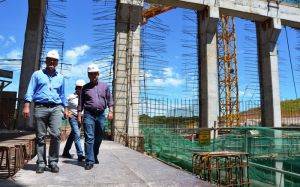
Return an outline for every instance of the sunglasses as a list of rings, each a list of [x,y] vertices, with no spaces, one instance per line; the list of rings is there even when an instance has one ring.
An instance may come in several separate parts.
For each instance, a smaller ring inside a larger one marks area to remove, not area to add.
[[[46,59],[46,63],[51,64],[49,65],[53,64],[57,64],[58,62],[58,60],[54,58],[47,57]]]
[[[99,75],[99,72],[88,72],[88,75],[93,76]]]

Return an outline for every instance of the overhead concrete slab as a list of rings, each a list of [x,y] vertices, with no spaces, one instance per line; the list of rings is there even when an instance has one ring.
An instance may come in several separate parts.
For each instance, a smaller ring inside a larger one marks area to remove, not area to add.
[[[206,187],[215,186],[200,180],[197,177],[185,171],[167,165],[155,159],[130,149],[114,142],[108,141],[104,141],[101,146],[98,158],[100,163],[95,165],[91,170],[84,170],[84,162],[79,162],[78,163],[74,144],[70,152],[74,158],[70,159],[61,158],[58,165],[60,168],[60,173],[51,173],[50,170],[46,171],[42,174],[36,174],[35,172],[36,164],[35,166],[36,157],[32,160],[10,180],[0,181],[0,186],[11,187],[47,187],[80,186],[84,187],[115,186],[120,186],[124,187],[131,186],[148,186],[152,187],[163,186],[182,187],[197,186]],[[61,154],[65,144],[61,144]]]
[[[207,7],[212,6],[218,7],[220,10],[220,14],[223,14],[231,16],[239,17],[247,19],[254,21],[264,21],[275,18],[277,19],[281,19],[282,25],[290,26],[291,27],[300,28],[300,7],[295,3],[286,3],[278,1],[258,0],[217,0],[219,1],[213,0],[145,0],[146,2],[160,4],[176,6],[178,7],[192,9],[201,11]]]

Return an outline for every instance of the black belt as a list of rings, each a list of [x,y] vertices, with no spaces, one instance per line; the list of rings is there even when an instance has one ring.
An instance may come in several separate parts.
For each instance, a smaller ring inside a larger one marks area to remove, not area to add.
[[[83,110],[86,111],[93,115],[100,115],[104,113],[104,111],[99,110],[95,110],[85,109]]]
[[[52,103],[45,103],[35,102],[36,107],[37,106],[41,106],[49,108],[52,108],[60,105],[62,104]]]

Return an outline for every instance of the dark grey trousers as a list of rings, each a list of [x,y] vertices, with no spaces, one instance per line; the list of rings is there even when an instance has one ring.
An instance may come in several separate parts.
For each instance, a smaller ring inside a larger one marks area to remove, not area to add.
[[[38,167],[44,167],[47,165],[46,156],[46,142],[47,127],[51,139],[50,142],[48,162],[49,165],[55,165],[57,164],[59,159],[60,141],[60,131],[62,120],[63,113],[62,112],[62,106],[58,105],[54,107],[47,107],[40,105],[34,107],[34,116],[36,128],[37,150],[37,163]]]

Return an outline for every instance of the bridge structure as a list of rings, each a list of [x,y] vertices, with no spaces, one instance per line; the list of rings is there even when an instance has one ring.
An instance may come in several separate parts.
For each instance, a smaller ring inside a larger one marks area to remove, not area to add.
[[[128,145],[130,137],[139,137],[140,133],[139,120],[139,90],[141,51],[141,28],[144,23],[142,12],[143,12],[144,3],[151,3],[190,9],[197,11],[198,18],[198,36],[197,40],[198,44],[199,102],[199,113],[200,127],[205,128],[212,128],[218,116],[217,102],[218,98],[217,83],[217,32],[218,22],[221,15],[225,15],[239,17],[255,22],[256,29],[259,70],[260,87],[262,111],[262,124],[267,127],[281,127],[280,88],[279,84],[277,42],[282,26],[288,26],[300,29],[300,1],[293,1],[251,0],[156,0],[118,0],[116,6],[115,44],[114,55],[113,94],[115,102],[113,127],[115,140]],[[28,0],[29,10],[26,29],[18,98],[23,98],[32,73],[40,67],[44,21],[44,16],[46,8],[47,0],[38,1],[32,0]],[[26,122],[21,118],[24,102],[19,99],[18,106],[18,120],[17,125],[19,129],[33,129],[32,119]],[[281,162],[276,162],[275,164],[278,169],[283,167]],[[278,133],[273,136],[280,136]]]
[[[203,0],[199,1],[193,0],[122,0],[117,1],[116,16],[114,60],[113,93],[116,102],[114,111],[115,117],[113,123],[118,132],[124,133],[130,136],[139,136],[139,82],[141,47],[141,27],[144,23],[142,13],[145,2],[150,3],[192,9],[198,11],[198,36],[199,96],[199,113],[200,127],[212,127],[217,118],[217,49],[217,42],[216,37],[218,21],[221,15],[235,16],[254,21],[256,25],[258,52],[258,58],[260,77],[260,83],[262,110],[262,125],[270,127],[281,127],[281,122],[280,97],[278,67],[278,57],[276,43],[282,27],[284,25],[296,28],[300,28],[300,13],[299,2],[296,1],[292,3],[288,0],[283,1],[261,0],[242,1],[238,0]],[[38,1],[28,0],[29,7],[24,46],[18,98],[23,98],[32,73],[40,67],[40,62],[43,33],[44,17],[47,1]],[[24,103],[20,99],[18,110],[18,128],[33,128],[32,119],[24,126],[21,116]]]
[[[114,126],[130,136],[136,136],[138,132],[139,80],[140,45],[140,33],[142,22],[142,15],[143,7],[145,2],[149,3],[166,5],[196,10],[198,13],[198,47],[199,101],[199,115],[200,127],[213,127],[214,122],[218,121],[217,104],[218,99],[217,90],[217,28],[219,19],[221,15],[225,15],[239,17],[253,21],[256,25],[259,72],[262,112],[262,125],[269,127],[281,127],[280,91],[278,69],[278,57],[276,44],[283,25],[296,28],[300,28],[300,13],[299,2],[291,1],[249,0],[202,0],[198,1],[194,0],[120,0],[117,5],[115,47],[114,66],[114,96],[116,100]]]

